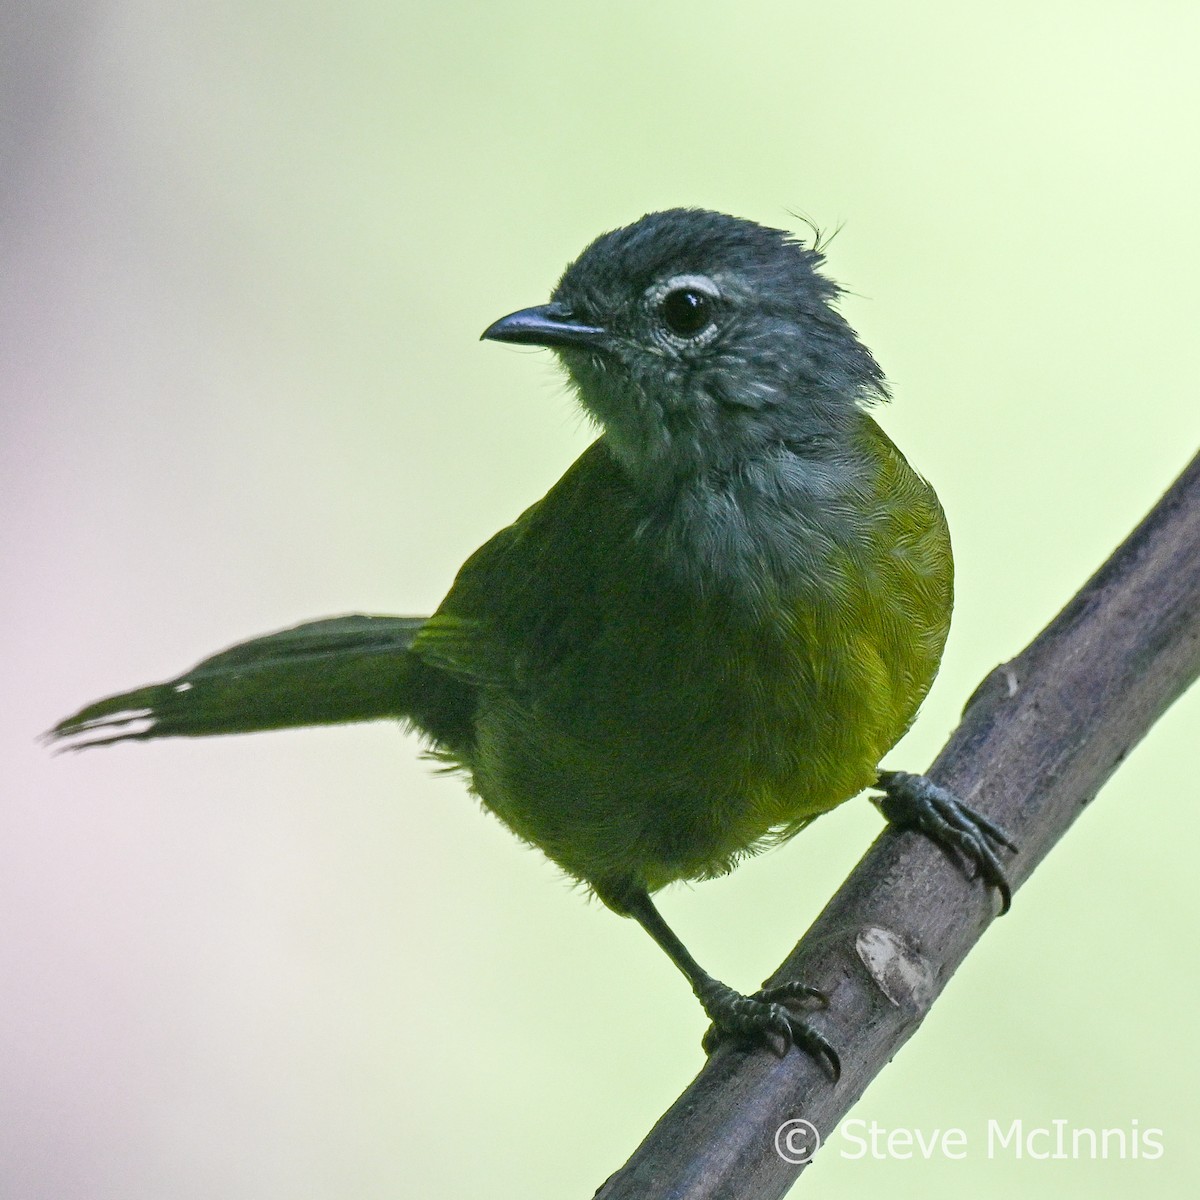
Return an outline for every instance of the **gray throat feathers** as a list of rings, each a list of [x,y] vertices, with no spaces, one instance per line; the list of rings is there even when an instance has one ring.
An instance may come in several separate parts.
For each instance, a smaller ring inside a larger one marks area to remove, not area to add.
[[[635,529],[635,538],[654,547],[658,558],[683,573],[686,582],[704,594],[716,593],[736,602],[741,597],[756,606],[773,592],[803,590],[805,581],[827,579],[837,560],[865,538],[869,519],[862,511],[861,498],[870,462],[841,446],[803,444],[797,447],[777,446],[771,452],[729,469],[697,473],[661,495]]]

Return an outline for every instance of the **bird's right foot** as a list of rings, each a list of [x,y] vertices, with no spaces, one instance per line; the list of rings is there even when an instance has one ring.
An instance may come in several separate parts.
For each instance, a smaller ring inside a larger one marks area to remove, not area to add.
[[[879,771],[877,787],[885,794],[877,803],[884,816],[895,825],[919,830],[940,846],[964,860],[970,870],[998,892],[1001,901],[1000,912],[1005,914],[1011,905],[1012,887],[999,856],[1001,849],[1017,854],[1018,848],[1004,829],[925,776],[896,771]]]
[[[835,1082],[840,1076],[840,1058],[829,1041],[806,1020],[803,1014],[828,1007],[828,997],[817,989],[794,981],[760,990],[752,995],[744,995],[713,978],[696,988],[696,994],[713,1023],[702,1039],[702,1047],[709,1055],[721,1041],[766,1042],[782,1057],[795,1044],[818,1062]]]

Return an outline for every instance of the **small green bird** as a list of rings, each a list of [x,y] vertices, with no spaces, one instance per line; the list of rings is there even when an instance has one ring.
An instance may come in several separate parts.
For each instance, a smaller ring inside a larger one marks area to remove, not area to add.
[[[50,735],[80,745],[177,735],[192,736],[382,718],[400,719],[423,735],[436,756],[463,771],[483,804],[616,912],[637,919],[686,975],[719,1036],[797,1042],[838,1075],[838,1055],[807,1017],[821,993],[795,984],[744,997],[703,971],[657,912],[650,895],[671,882],[720,876],[749,854],[786,840],[820,815],[867,788],[882,788],[884,814],[952,846],[1009,903],[999,847],[1013,848],[1001,830],[923,777],[877,770],[881,758],[908,728],[937,671],[951,617],[953,566],[947,526],[937,498],[865,410],[888,395],[881,369],[833,305],[840,290],[818,271],[824,257],[781,231],[706,210],[659,212],[597,238],[564,273],[548,304],[511,313],[488,328],[482,338],[554,348],[600,436],[546,496],[469,558],[439,610],[429,619],[357,616],[314,622],[235,646],[172,681],[102,700],[60,723]]]

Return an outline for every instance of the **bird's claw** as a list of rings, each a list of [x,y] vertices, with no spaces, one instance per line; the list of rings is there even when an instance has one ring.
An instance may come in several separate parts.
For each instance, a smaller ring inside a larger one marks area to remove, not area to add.
[[[702,1038],[702,1047],[708,1055],[724,1040],[768,1043],[780,1057],[784,1057],[793,1045],[808,1053],[836,1082],[841,1070],[839,1056],[827,1039],[804,1019],[803,1014],[828,1007],[828,996],[820,990],[795,981],[763,988],[751,995],[744,995],[715,980],[710,985],[696,992],[713,1023]]]
[[[919,830],[940,846],[956,854],[965,862],[971,878],[981,877],[988,885],[995,887],[1001,898],[1001,914],[1007,912],[1011,905],[1012,887],[998,853],[1002,848],[1016,854],[1018,849],[1004,829],[924,776],[895,771],[881,771],[878,777],[878,787],[885,795],[877,803],[885,818],[897,826]]]

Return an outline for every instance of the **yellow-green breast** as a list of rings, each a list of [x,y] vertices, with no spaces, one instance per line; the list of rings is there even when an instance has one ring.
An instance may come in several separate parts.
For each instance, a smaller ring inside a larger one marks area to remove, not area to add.
[[[654,890],[674,880],[719,875],[740,857],[789,834],[871,784],[880,758],[907,729],[936,672],[950,622],[953,562],[946,524],[936,496],[874,422],[860,412],[851,445],[830,461],[813,464],[814,487],[798,496],[786,521],[775,510],[790,499],[760,488],[738,514],[739,494],[701,497],[699,515],[649,514],[598,442],[543,499],[470,559],[416,650],[469,685],[462,733],[440,746],[445,755],[468,769],[484,804],[573,875],[606,891],[632,882]],[[774,534],[755,543],[756,529],[770,524]]]

